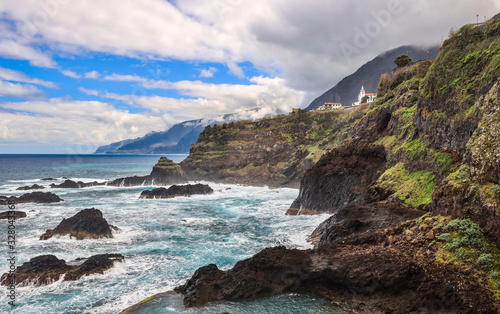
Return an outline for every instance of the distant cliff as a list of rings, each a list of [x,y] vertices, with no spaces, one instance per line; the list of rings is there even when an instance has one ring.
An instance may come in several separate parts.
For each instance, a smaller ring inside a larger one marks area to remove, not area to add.
[[[345,106],[349,106],[353,102],[357,101],[358,94],[360,89],[362,85],[367,92],[376,92],[378,83],[382,74],[391,72],[392,69],[396,67],[394,63],[395,58],[402,54],[408,54],[414,61],[423,60],[430,60],[436,58],[439,46],[425,48],[414,46],[403,46],[385,52],[363,65],[354,73],[344,78],[335,86],[314,100],[305,110],[311,110],[315,109],[326,102],[336,102],[341,103]]]
[[[335,147],[345,140],[348,136],[351,124],[362,116],[365,106],[346,114],[341,110],[309,112],[304,111],[262,120],[256,122],[248,121],[239,121],[212,127],[208,126],[201,134],[196,144],[192,146],[189,156],[180,164],[191,180],[208,180],[241,184],[297,187],[304,172],[314,164],[326,151]]]
[[[191,144],[195,143],[199,135],[207,124],[202,119],[198,120],[186,121],[175,125],[166,131],[158,132],[152,132],[142,137],[135,139],[131,139],[110,144],[111,145],[102,146],[97,149],[95,153],[120,154],[165,154],[188,153]]]

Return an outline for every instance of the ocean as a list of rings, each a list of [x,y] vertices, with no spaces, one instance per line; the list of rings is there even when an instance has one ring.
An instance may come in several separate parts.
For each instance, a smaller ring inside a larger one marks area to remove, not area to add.
[[[155,200],[138,199],[141,191],[154,187],[113,187],[101,186],[79,189],[45,188],[63,198],[64,202],[52,204],[18,204],[16,209],[27,212],[27,217],[16,221],[17,243],[16,262],[18,266],[37,255],[52,254],[69,262],[78,258],[107,253],[119,253],[125,255],[125,262],[118,263],[104,274],[86,276],[77,281],[59,281],[43,287],[26,286],[16,288],[15,308],[8,305],[7,288],[1,286],[0,312],[27,313],[116,313],[155,294],[171,290],[191,277],[197,268],[212,263],[224,270],[232,267],[237,261],[250,257],[267,247],[283,245],[289,248],[305,249],[312,247],[305,240],[318,224],[326,219],[329,215],[301,216],[286,216],[285,212],[298,193],[296,189],[274,189],[202,182],[210,185],[216,193],[208,195]],[[47,186],[51,183],[62,183],[65,177],[77,181],[101,181],[127,176],[148,174],[161,155],[0,155],[0,196],[21,195],[30,191],[15,191],[18,186],[37,184]],[[231,313],[342,313],[320,298],[310,295],[287,294],[253,301],[215,303],[203,308],[185,309],[178,297],[167,298],[147,309],[143,313],[220,313],[224,311]],[[38,237],[48,229],[54,229],[63,218],[71,217],[79,211],[91,207],[100,209],[108,223],[119,227],[122,231],[110,239],[92,239],[78,240],[62,237],[41,241]],[[0,230],[3,243],[0,247],[0,273],[8,272],[7,221],[2,219]],[[179,163],[186,155],[166,155]],[[55,181],[40,181],[51,177]]]

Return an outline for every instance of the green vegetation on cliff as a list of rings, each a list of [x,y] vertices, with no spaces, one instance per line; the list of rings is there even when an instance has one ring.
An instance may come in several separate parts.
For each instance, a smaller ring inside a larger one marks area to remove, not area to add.
[[[361,106],[355,110],[345,114],[344,109],[308,112],[302,111],[270,118],[265,118],[259,121],[239,121],[221,125],[209,126],[201,133],[197,143],[192,147],[190,155],[182,164],[183,169],[188,169],[192,178],[261,185],[286,186],[298,187],[299,181],[306,169],[310,168],[327,151],[336,147],[351,137],[350,129],[353,123],[364,115],[365,106]]]

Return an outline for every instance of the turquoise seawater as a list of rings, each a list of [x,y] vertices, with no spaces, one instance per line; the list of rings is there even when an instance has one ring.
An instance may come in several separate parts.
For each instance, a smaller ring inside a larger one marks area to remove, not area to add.
[[[266,247],[281,245],[291,248],[310,248],[305,239],[328,215],[306,216],[285,216],[285,212],[298,193],[297,189],[274,189],[217,184],[204,181],[216,191],[211,195],[159,200],[144,200],[138,198],[142,190],[154,187],[110,187],[102,186],[80,189],[44,189],[60,196],[65,202],[54,204],[18,204],[17,209],[27,212],[27,218],[16,220],[17,244],[17,266],[38,255],[51,254],[70,262],[78,258],[105,253],[122,253],[126,262],[117,264],[102,275],[94,275],[70,282],[59,281],[43,287],[26,286],[16,288],[16,306],[12,309],[7,303],[7,289],[1,286],[0,312],[29,313],[116,313],[152,295],[170,290],[183,283],[200,267],[214,262],[220,269],[230,269],[237,261],[250,257]],[[110,155],[66,156],[0,155],[0,195],[20,195],[27,192],[14,190],[19,186],[37,184],[63,183],[65,177],[75,180],[89,181],[111,179],[125,176],[148,174],[160,156],[142,155]],[[255,301],[216,303],[204,308],[184,309],[177,298],[167,298],[153,305],[143,313],[220,313],[224,311],[231,313],[342,313],[327,302],[313,296],[288,294]],[[109,223],[122,229],[113,239],[85,240],[79,241],[65,237],[40,241],[39,236],[47,229],[52,229],[64,218],[72,216],[82,209],[92,207],[100,209]],[[7,221],[0,221],[3,244],[0,251],[0,273],[7,272]],[[169,156],[178,162],[186,156]],[[40,181],[50,176],[56,181]]]

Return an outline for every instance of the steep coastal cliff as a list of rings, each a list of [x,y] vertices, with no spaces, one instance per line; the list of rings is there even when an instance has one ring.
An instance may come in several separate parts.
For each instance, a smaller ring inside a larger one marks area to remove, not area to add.
[[[328,138],[331,148],[301,179],[300,193],[289,210],[289,214],[299,214],[325,212],[337,214],[320,225],[310,237],[317,248],[305,251],[291,250],[282,247],[267,249],[225,271],[212,264],[198,269],[190,280],[175,290],[183,295],[185,306],[198,306],[213,301],[246,299],[286,292],[312,292],[325,296],[341,307],[361,312],[380,313],[434,312],[445,313],[497,313],[500,309],[500,216],[500,21],[493,19],[483,26],[466,25],[444,43],[436,60],[419,62],[381,77],[377,100],[357,118]],[[198,156],[203,156],[201,148],[217,142],[208,132],[205,144],[198,146]],[[234,154],[235,163],[240,161]]]
[[[341,110],[318,112],[298,112],[255,122],[249,121],[242,121],[208,127],[201,133],[197,143],[192,146],[190,154],[181,164],[182,169],[186,172],[190,180],[204,180],[255,185],[298,187],[304,172],[314,164],[327,150],[337,146],[350,136],[348,131],[353,123],[362,116],[366,108],[363,107],[346,114]]]

